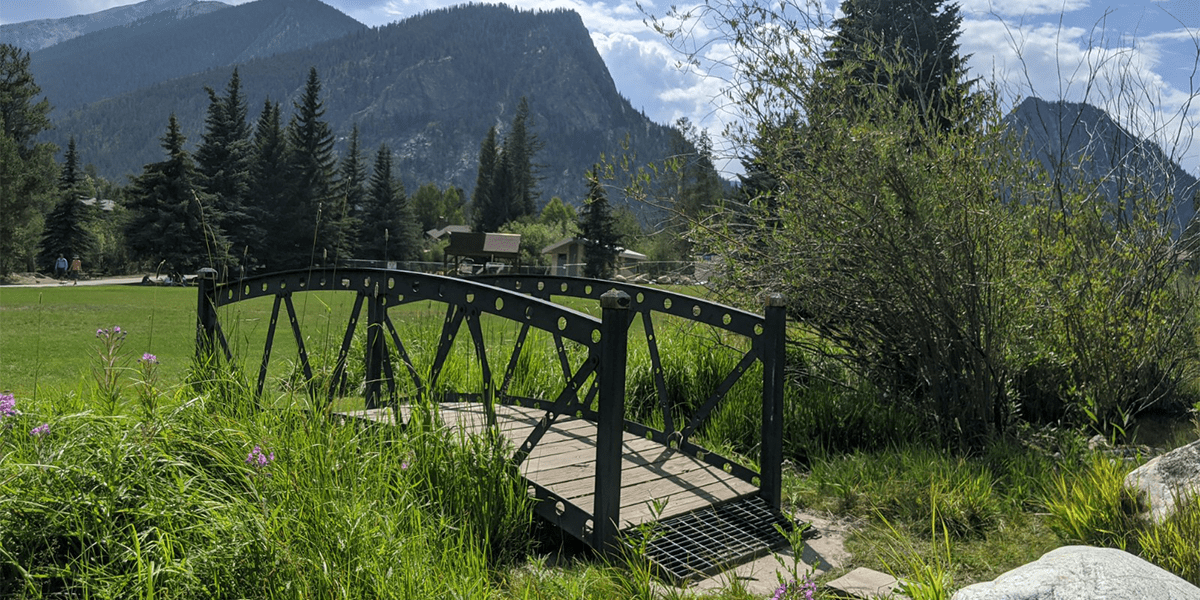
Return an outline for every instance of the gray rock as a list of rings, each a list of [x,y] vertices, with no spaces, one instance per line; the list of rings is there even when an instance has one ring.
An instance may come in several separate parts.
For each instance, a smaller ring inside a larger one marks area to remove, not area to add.
[[[1116,549],[1081,546],[1066,546],[1051,551],[1036,561],[1002,574],[993,581],[971,585],[960,590],[952,596],[953,600],[1200,600],[1200,589],[1179,577],[1129,553]]]
[[[1160,522],[1168,517],[1175,509],[1175,496],[1186,497],[1200,493],[1200,440],[1194,442],[1157,457],[1129,473],[1124,481],[1126,486],[1139,490],[1143,498],[1149,504],[1152,521]]]

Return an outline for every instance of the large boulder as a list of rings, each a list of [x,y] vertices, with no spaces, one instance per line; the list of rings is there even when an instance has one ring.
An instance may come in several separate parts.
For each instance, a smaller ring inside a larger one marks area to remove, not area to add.
[[[952,600],[1091,600],[1095,599],[1118,600],[1200,600],[1200,589],[1179,577],[1129,553],[1116,549],[1081,546],[1066,546],[1054,550],[1044,555],[1038,560],[1005,573],[990,582],[979,583],[963,588],[952,596]]]
[[[1151,518],[1156,522],[1160,522],[1168,517],[1174,511],[1176,494],[1182,498],[1200,493],[1200,439],[1153,459],[1128,474],[1125,480],[1126,486],[1138,490],[1150,508]]]

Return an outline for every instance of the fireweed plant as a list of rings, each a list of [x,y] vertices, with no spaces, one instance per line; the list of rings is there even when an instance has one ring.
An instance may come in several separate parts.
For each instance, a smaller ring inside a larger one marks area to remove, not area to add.
[[[157,388],[158,380],[158,370],[159,360],[155,355],[147,352],[137,361],[137,378],[134,382],[134,386],[140,406],[147,418],[153,415],[157,406],[159,392]]]
[[[121,387],[120,378],[121,372],[127,368],[128,358],[123,351],[123,347],[127,334],[120,326],[114,326],[110,328],[100,328],[96,330],[95,337],[101,341],[97,352],[97,364],[93,370],[94,376],[98,387],[97,391],[101,401],[101,406],[105,414],[115,414],[120,403]]]

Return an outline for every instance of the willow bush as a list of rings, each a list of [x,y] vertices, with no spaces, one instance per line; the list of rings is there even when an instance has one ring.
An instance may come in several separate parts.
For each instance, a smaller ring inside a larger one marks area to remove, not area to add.
[[[1001,111],[999,94],[959,74],[922,102],[899,84],[919,76],[908,63],[866,50],[841,67],[830,67],[818,6],[786,1],[773,8],[731,0],[715,2],[657,23],[691,66],[720,68],[727,77],[727,105],[746,126],[734,131],[746,169],[742,193],[693,223],[690,239],[722,260],[717,286],[742,306],[757,306],[765,292],[785,293],[791,317],[820,342],[809,346],[847,364],[858,376],[856,387],[915,414],[945,441],[978,450],[985,439],[1032,415],[1035,398],[1058,406],[1044,417],[1104,429],[1156,404],[1184,405],[1180,389],[1196,361],[1195,296],[1182,256],[1186,239],[1171,196],[1154,182],[1154,169],[1090,176],[1085,164],[1058,163],[1052,168],[1027,157],[1019,132],[1010,131]],[[718,65],[704,65],[703,45],[689,36],[693,31],[715,32],[729,47],[729,57]],[[627,187],[627,193],[653,203],[646,176]],[[868,62],[883,76],[866,82],[857,68]],[[1105,185],[1109,176],[1121,176],[1121,186]]]

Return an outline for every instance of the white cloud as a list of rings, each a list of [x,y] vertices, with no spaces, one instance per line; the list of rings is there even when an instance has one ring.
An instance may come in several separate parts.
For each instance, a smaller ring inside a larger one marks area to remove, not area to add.
[[[1026,17],[1038,15],[1055,15],[1068,13],[1088,7],[1090,3],[1086,0],[962,0],[960,4],[962,15],[984,15],[993,14],[1008,17]]]

